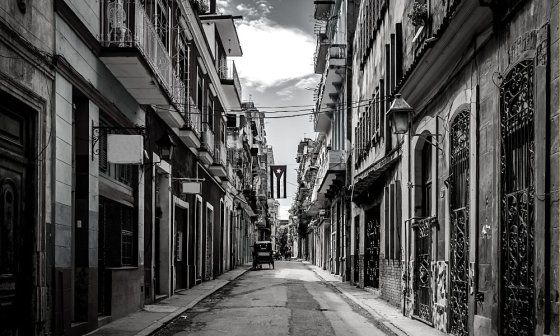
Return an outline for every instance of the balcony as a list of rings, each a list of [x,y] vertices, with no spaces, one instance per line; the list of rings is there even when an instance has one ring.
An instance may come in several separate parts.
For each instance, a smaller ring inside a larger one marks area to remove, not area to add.
[[[330,38],[319,36],[318,35],[317,40],[316,50],[314,56],[314,70],[315,74],[321,74],[325,71],[326,63],[327,53],[331,44]]]
[[[213,155],[215,146],[214,145],[214,133],[211,128],[207,123],[202,123],[202,129],[201,146],[198,153],[199,158],[204,164],[209,165],[213,163]]]
[[[335,0],[315,0],[314,2],[315,8],[314,15],[314,19],[318,20],[322,20],[325,21],[329,19],[331,14],[331,7],[335,4]]]
[[[240,81],[238,75],[234,61],[230,61],[228,62],[223,62],[218,70],[220,79],[227,98],[230,106],[240,106],[242,94]]]
[[[185,122],[184,126],[175,130],[180,138],[187,146],[187,147],[196,149],[201,146],[201,134],[202,130],[201,117],[201,113],[195,105],[191,96],[189,95],[187,102],[185,117]]]
[[[322,154],[322,161],[319,168],[317,175],[317,182],[318,186],[317,191],[319,193],[324,194],[328,193],[329,189],[337,183],[336,180],[343,176],[346,170],[346,165],[345,154],[343,150],[332,150],[326,149]]]
[[[220,144],[215,146],[214,151],[214,159],[212,163],[209,168],[210,172],[216,176],[222,178],[228,178],[228,173],[226,169],[227,165],[227,153],[226,149],[225,144],[220,142]]]
[[[346,54],[346,45],[342,44],[334,44],[329,46],[324,69],[323,76],[318,88],[317,103],[316,109],[320,112],[315,114],[314,125],[316,132],[327,132],[330,126],[330,117],[337,108],[339,103],[339,97],[343,84],[343,79],[345,74]]]
[[[174,72],[169,50],[164,44],[147,13],[139,0],[102,0],[100,20],[101,30],[99,39],[102,47],[100,58],[113,74],[140,104],[167,106],[174,105],[176,109],[158,109],[157,113],[172,127],[183,127],[183,110],[185,95],[184,85]]]

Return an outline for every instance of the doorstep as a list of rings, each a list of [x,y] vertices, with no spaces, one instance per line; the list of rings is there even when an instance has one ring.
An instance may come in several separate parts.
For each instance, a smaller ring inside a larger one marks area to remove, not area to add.
[[[331,285],[342,294],[368,312],[376,321],[380,327],[398,336],[414,336],[418,335],[445,336],[448,334],[439,331],[419,321],[403,316],[400,309],[379,298],[379,291],[373,290],[358,288],[348,282],[342,282],[338,277],[323,269],[308,262],[302,262],[313,271],[320,278]]]

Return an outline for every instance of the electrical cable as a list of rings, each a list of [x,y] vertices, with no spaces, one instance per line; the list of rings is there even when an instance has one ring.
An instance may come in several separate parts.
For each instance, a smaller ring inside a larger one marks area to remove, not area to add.
[[[323,110],[317,111],[314,109],[290,110],[288,111],[259,111],[239,110],[239,112],[257,112],[265,114],[285,113],[306,112],[304,113],[294,114],[290,115],[274,116],[263,116],[264,119],[271,119],[290,118],[294,117],[314,115],[322,113],[333,113],[333,108],[329,108]],[[361,104],[360,102],[350,108],[358,108],[368,106],[372,103],[386,101],[390,98],[384,99],[372,99],[364,100]],[[156,105],[157,110],[164,110],[168,111],[177,112],[176,109],[167,105]],[[201,115],[205,113],[199,112],[190,112],[189,114]],[[222,115],[228,114],[225,110]],[[191,107],[196,107],[198,106],[191,105]]]

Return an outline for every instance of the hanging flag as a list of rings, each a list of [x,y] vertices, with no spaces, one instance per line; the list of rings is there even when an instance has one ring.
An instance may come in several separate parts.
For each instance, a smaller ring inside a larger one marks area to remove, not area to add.
[[[270,165],[270,179],[271,197],[274,198],[287,198],[286,193],[286,185],[287,165]],[[283,185],[283,197],[281,197],[281,185]],[[275,184],[276,186],[276,197],[274,192]],[[283,179],[283,184],[282,182]]]

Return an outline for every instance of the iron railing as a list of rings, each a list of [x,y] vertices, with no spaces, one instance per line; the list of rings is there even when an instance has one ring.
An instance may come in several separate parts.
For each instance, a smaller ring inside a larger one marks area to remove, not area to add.
[[[200,138],[202,131],[201,113],[194,103],[193,99],[189,94],[186,102],[185,115],[185,122],[187,127],[194,131],[196,135]]]
[[[225,167],[226,166],[227,158],[227,153],[226,148],[224,143],[220,142],[219,144],[215,146],[214,151],[214,162],[215,164],[219,164]]]
[[[101,25],[100,42],[103,47],[116,48],[136,48],[144,57],[156,76],[163,84],[169,95],[171,95],[174,101],[185,101],[180,99],[184,93],[184,84],[179,80],[175,80],[175,75],[173,72],[171,57],[167,48],[158,34],[156,28],[139,0],[102,0],[101,5]],[[169,30],[169,27],[162,27],[162,30]]]
[[[212,129],[208,123],[204,122],[203,124],[202,122],[202,139],[201,144],[202,148],[212,153],[214,152],[215,145],[214,144],[214,133]]]

